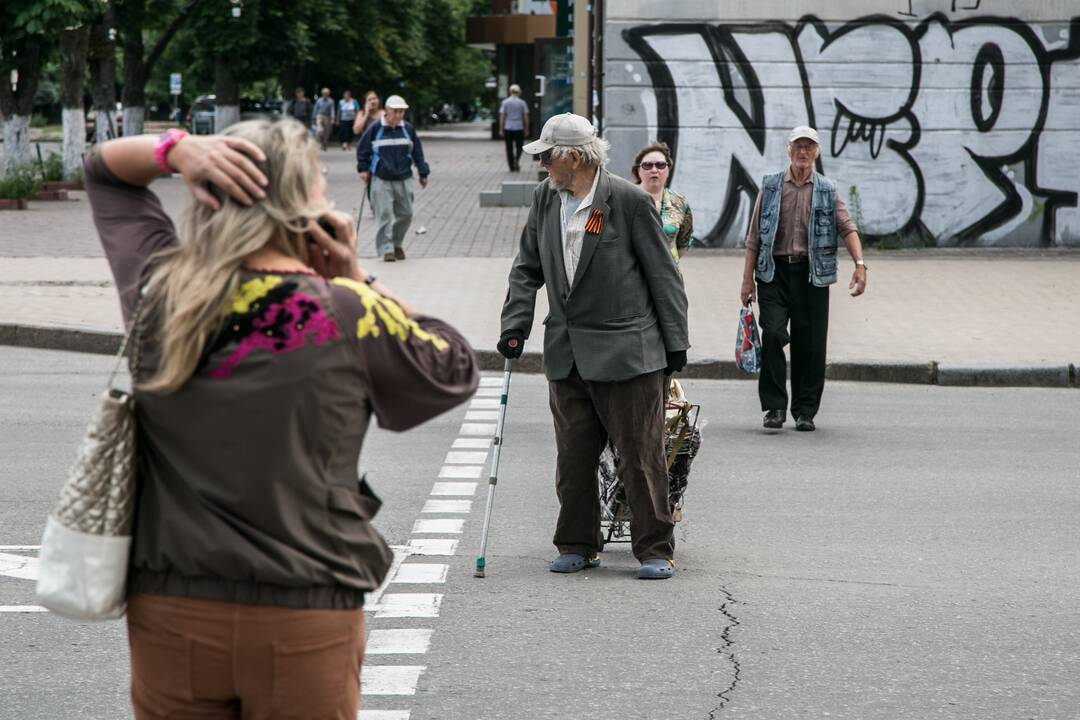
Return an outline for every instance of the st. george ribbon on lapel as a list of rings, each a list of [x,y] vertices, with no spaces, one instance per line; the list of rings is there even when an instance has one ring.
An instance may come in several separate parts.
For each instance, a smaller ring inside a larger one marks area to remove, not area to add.
[[[585,226],[585,232],[588,234],[599,235],[602,231],[604,223],[604,213],[598,209],[593,209]]]

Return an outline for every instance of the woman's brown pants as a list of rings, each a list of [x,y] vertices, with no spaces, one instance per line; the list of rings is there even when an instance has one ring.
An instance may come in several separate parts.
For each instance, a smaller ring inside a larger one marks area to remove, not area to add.
[[[359,705],[360,673],[364,643],[363,610],[325,610],[293,609],[141,594],[128,598],[127,615],[132,677],[131,691],[136,720],[182,719],[217,720],[356,720]]]

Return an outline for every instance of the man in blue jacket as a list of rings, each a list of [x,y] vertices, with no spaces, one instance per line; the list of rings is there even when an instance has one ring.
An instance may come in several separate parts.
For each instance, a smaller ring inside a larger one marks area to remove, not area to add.
[[[415,161],[421,188],[427,187],[430,170],[424,158],[421,143],[414,129],[403,117],[409,106],[401,96],[393,95],[387,99],[382,119],[368,127],[357,145],[357,169],[362,181],[370,186],[370,196],[377,223],[376,243],[377,251],[387,263],[406,258],[402,245],[412,219],[412,165]]]

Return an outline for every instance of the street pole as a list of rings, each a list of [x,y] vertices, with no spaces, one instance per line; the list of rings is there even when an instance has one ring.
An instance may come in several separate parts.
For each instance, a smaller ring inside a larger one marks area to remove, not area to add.
[[[591,120],[590,105],[590,96],[589,69],[590,65],[589,46],[589,5],[588,0],[573,0],[573,70],[572,103],[573,112]]]

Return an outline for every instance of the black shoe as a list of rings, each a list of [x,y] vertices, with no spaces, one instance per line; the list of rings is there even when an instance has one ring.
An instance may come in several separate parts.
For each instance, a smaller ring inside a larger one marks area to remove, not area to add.
[[[769,429],[777,429],[782,428],[785,418],[785,410],[769,410],[765,412],[763,423],[763,427]]]
[[[810,432],[816,429],[813,419],[808,416],[801,416],[797,418],[795,428],[797,431]]]

